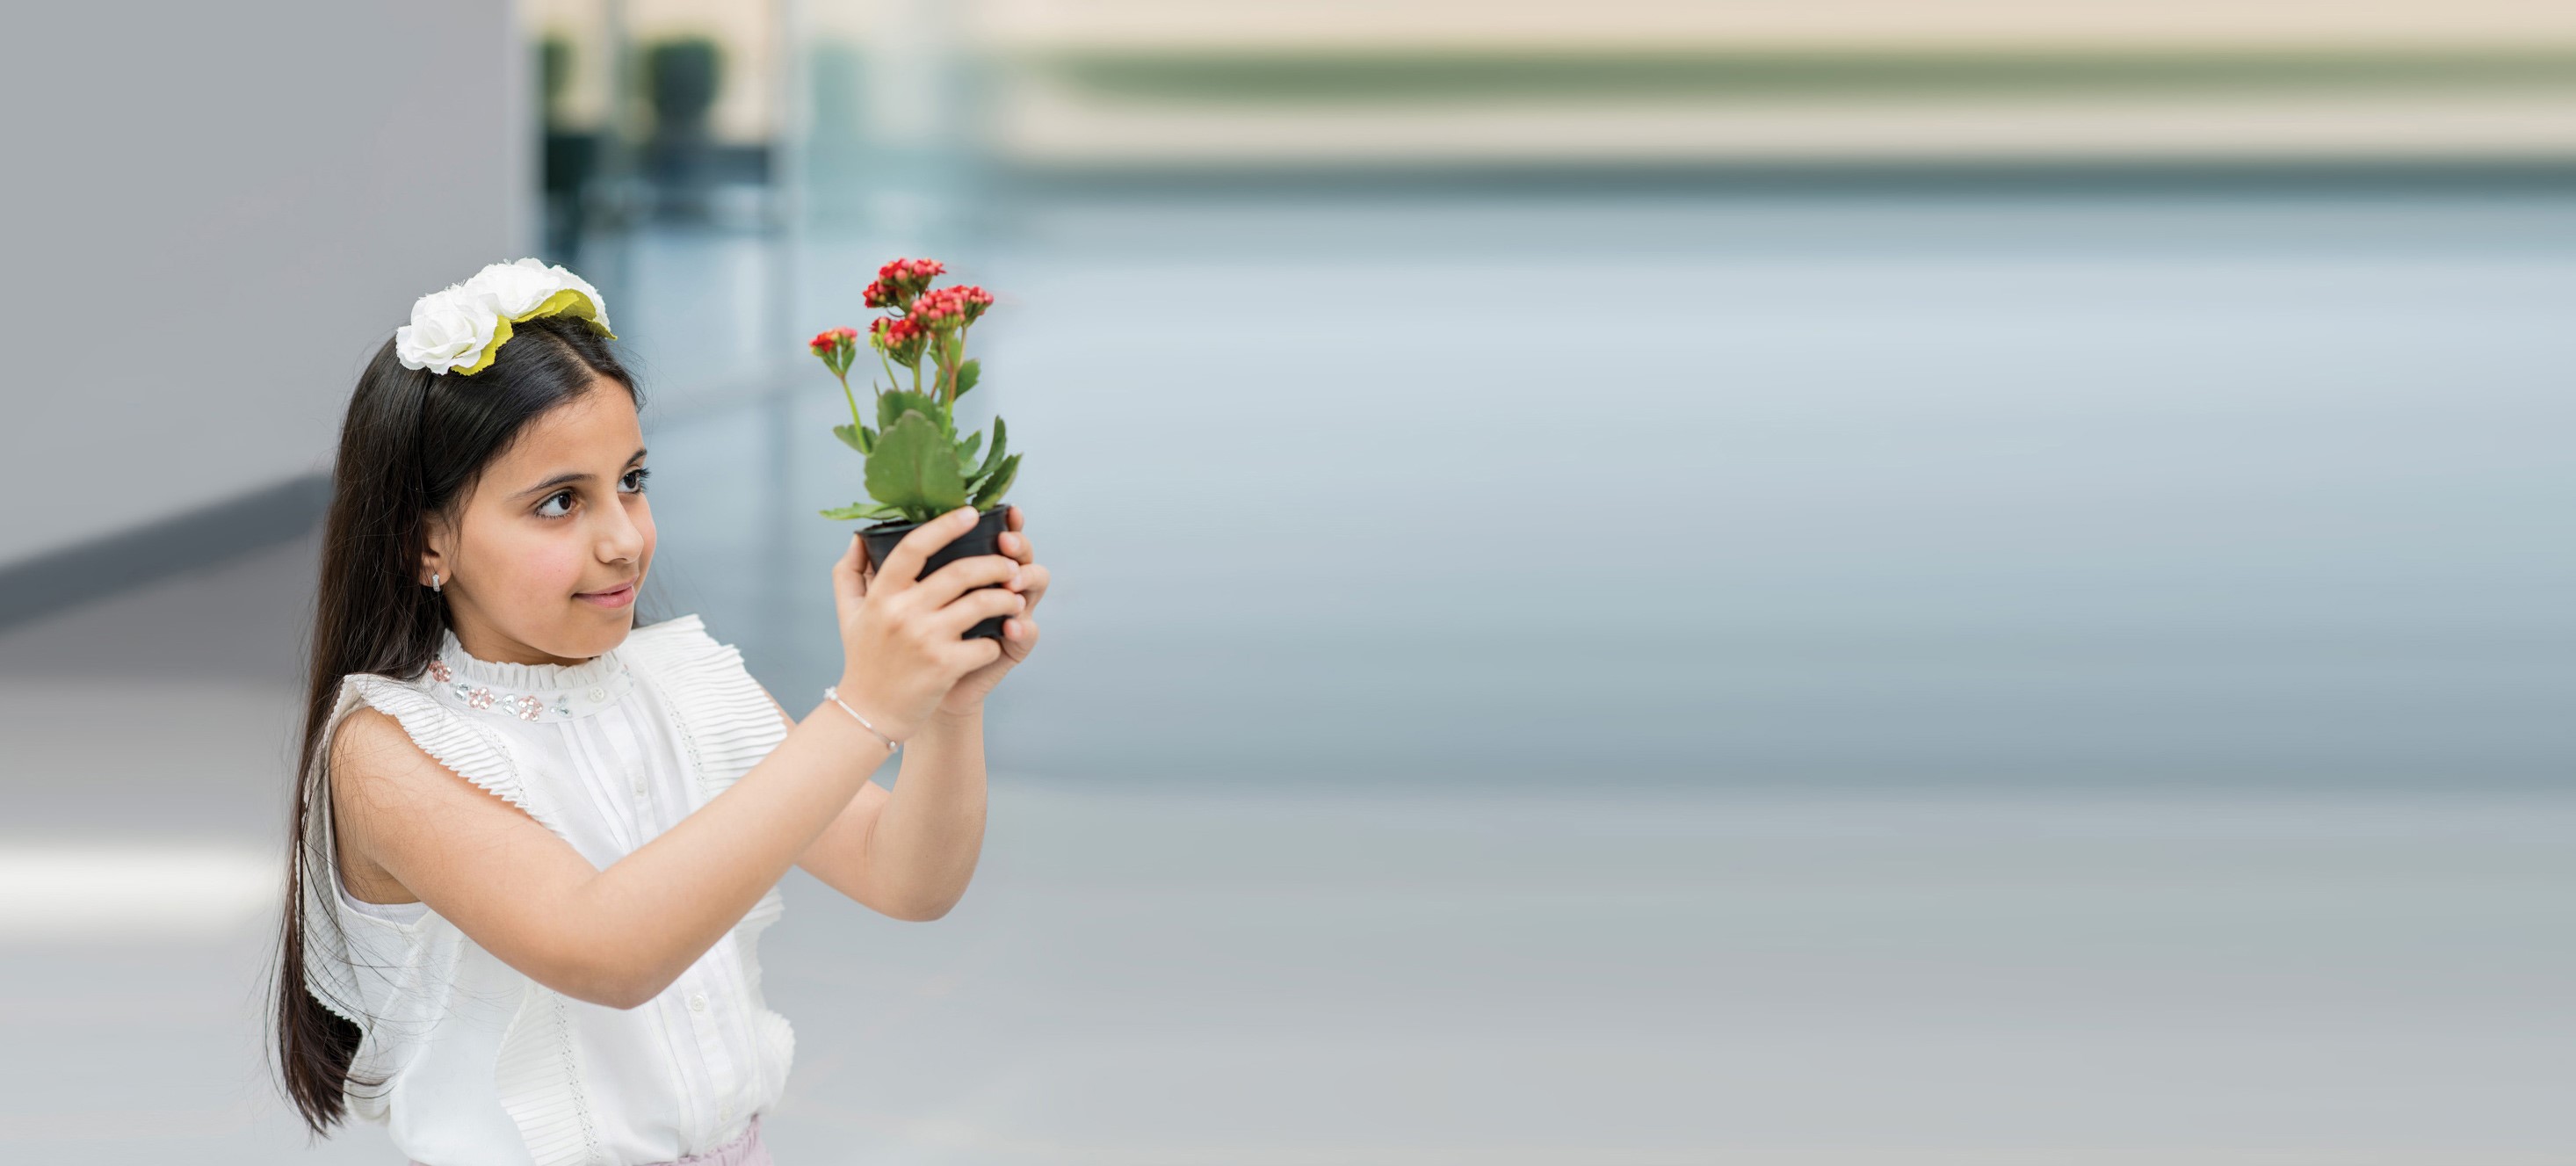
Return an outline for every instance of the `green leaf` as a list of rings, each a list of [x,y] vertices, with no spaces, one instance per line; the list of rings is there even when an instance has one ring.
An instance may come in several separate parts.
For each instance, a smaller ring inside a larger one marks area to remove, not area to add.
[[[997,415],[994,422],[994,442],[981,464],[965,475],[969,484],[983,481],[996,470],[1003,460],[1007,441],[1007,429],[1002,419]]]
[[[955,397],[961,398],[980,381],[980,360],[970,358],[959,365],[955,375]]]
[[[899,517],[903,514],[899,509],[879,503],[859,502],[843,507],[828,509],[819,512],[826,518],[843,521],[867,519],[885,519]]]
[[[976,455],[983,438],[980,432],[969,434],[965,440],[958,445],[958,455],[961,466],[974,465],[977,461]],[[970,481],[974,475],[968,474]]]
[[[973,504],[979,510],[987,508],[1000,500],[1012,484],[1022,455],[1012,454],[1002,462],[997,471],[976,490]]]
[[[845,444],[864,455],[870,451],[874,436],[874,431],[861,426],[845,424],[834,426],[832,432]]]
[[[965,503],[965,485],[951,438],[944,436],[936,421],[916,410],[907,410],[878,437],[866,463],[865,484],[869,495],[882,504],[900,508],[910,515],[945,513]]]
[[[891,429],[905,411],[919,412],[953,442],[955,438],[947,412],[934,397],[928,394],[896,389],[879,394],[877,401],[880,432]]]

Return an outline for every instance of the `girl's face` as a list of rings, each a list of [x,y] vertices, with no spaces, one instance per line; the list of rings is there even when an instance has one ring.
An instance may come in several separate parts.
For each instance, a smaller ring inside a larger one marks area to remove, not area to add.
[[[635,598],[655,548],[655,528],[643,490],[645,452],[632,396],[613,380],[598,377],[582,394],[529,423],[509,449],[484,469],[454,523],[433,519],[420,582],[437,570],[459,641],[468,653],[480,659],[523,664],[572,664],[598,655],[619,645],[632,628]]]

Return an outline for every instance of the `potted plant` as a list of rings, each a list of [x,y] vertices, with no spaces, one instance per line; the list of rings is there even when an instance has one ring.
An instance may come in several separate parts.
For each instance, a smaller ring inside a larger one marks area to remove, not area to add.
[[[879,519],[859,532],[871,563],[882,564],[893,547],[915,526],[970,502],[982,515],[973,530],[927,557],[924,575],[958,558],[996,553],[1008,509],[1000,501],[1013,483],[1021,454],[1006,452],[1007,427],[997,414],[988,447],[980,430],[960,437],[954,419],[954,403],[980,381],[980,363],[965,356],[969,330],[994,301],[986,290],[972,285],[930,286],[946,269],[936,260],[898,258],[882,267],[865,292],[865,305],[890,313],[871,320],[864,343],[876,356],[890,384],[873,388],[873,409],[862,411],[846,378],[858,354],[862,334],[849,327],[832,328],[816,335],[808,345],[839,381],[851,411],[851,423],[833,427],[834,434],[864,458],[863,484],[871,501],[820,511],[833,520]],[[1001,638],[1002,616],[974,624],[965,637]]]

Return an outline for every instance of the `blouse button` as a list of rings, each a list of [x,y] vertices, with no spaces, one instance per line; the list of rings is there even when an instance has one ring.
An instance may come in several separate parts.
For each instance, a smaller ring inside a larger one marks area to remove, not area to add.
[[[593,701],[603,701],[607,698],[604,689],[595,687],[588,692],[588,698]]]
[[[720,1121],[730,1121],[733,1115],[733,1104],[728,1101],[720,1104],[718,1114]]]
[[[703,1013],[707,1010],[707,1001],[704,993],[692,993],[688,1001],[691,1011]]]

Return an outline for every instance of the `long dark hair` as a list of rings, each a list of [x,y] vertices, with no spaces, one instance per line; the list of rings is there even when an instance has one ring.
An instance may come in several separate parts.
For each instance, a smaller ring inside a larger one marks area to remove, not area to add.
[[[360,672],[415,679],[436,656],[449,623],[444,601],[418,579],[432,516],[457,517],[481,472],[537,417],[580,396],[602,376],[624,387],[640,408],[642,394],[607,342],[577,319],[545,316],[518,324],[489,367],[469,376],[403,368],[389,338],[361,374],[343,422],[321,552],[276,979],[274,1050],[287,1093],[314,1136],[325,1135],[346,1116],[345,1091],[363,1030],[318,1000],[306,983],[303,898],[309,885],[326,897],[336,894],[337,835],[330,828],[328,760],[319,750],[344,676]],[[307,846],[307,826],[318,813],[325,846]]]

